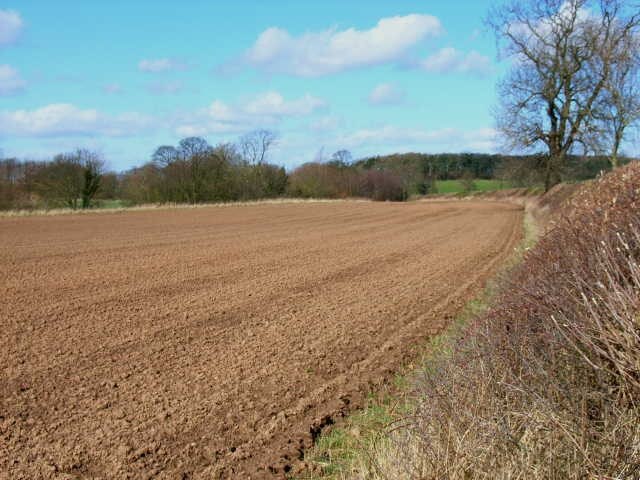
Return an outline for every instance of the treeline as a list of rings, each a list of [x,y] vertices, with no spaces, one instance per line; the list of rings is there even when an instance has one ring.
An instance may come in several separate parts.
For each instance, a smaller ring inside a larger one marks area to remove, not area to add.
[[[293,170],[289,176],[287,193],[291,196],[305,198],[337,198],[362,197],[382,201],[403,201],[409,196],[402,177],[392,170],[383,168],[367,168],[357,162],[352,164],[350,153],[344,149],[333,154],[329,161],[317,161],[305,163]]]
[[[194,203],[247,200],[280,197],[286,193],[288,176],[284,168],[265,162],[267,154],[274,143],[275,137],[270,131],[260,130],[242,137],[238,143],[225,143],[212,147],[201,137],[191,137],[181,140],[177,146],[161,146],[156,149],[150,161],[141,167],[125,172],[120,179],[120,194],[121,198],[135,204],[146,203]]]
[[[149,163],[126,172],[120,179],[120,197],[134,204],[166,202],[189,203],[240,201],[281,197],[328,198],[364,197],[376,200],[400,201],[407,198],[408,193],[401,176],[388,169],[371,169],[352,162],[350,153],[344,149],[334,153],[330,160],[306,163],[287,173],[284,168],[264,161],[277,138],[271,131],[257,130],[240,138],[237,143],[222,143],[212,148],[203,138],[193,137],[184,139],[176,146],[162,146],[156,149]]]
[[[436,180],[466,179],[464,178],[487,179],[494,178],[506,157],[495,155],[467,153],[459,154],[432,154],[410,153],[370,157],[351,162],[349,153],[343,150],[335,153],[329,161],[307,163],[294,170],[289,177],[290,193],[296,196],[307,197],[341,197],[360,196],[381,199],[403,200],[412,195],[423,195],[437,192]]]
[[[508,156],[495,154],[463,153],[453,154],[432,154],[410,153],[370,157],[353,162],[345,161],[349,156],[348,152],[338,151],[326,162],[313,162],[302,165],[290,174],[288,191],[291,195],[303,197],[341,197],[360,196],[383,200],[402,200],[411,196],[438,193],[437,180],[459,180],[466,182],[475,179],[498,179],[514,187],[543,186],[546,162],[543,155]],[[605,156],[569,156],[561,175],[562,181],[580,181],[596,177],[600,173],[611,169],[610,159]],[[626,164],[631,160],[622,156],[619,163]]]
[[[401,201],[411,196],[437,193],[437,180],[500,179],[513,186],[525,187],[543,184],[545,160],[541,155],[511,156],[470,153],[450,154],[429,154],[411,153],[372,157],[353,161],[349,151],[339,150],[329,158],[306,163],[287,173],[283,167],[266,162],[268,155],[276,140],[275,134],[266,130],[258,130],[241,137],[236,143],[222,143],[212,147],[201,137],[187,137],[174,146],[165,145],[157,148],[147,163],[122,173],[108,172],[101,156],[88,150],[59,154],[49,161],[36,162],[13,159],[0,159],[0,209],[67,208],[88,208],[109,200],[118,200],[126,204],[227,202],[281,197],[324,198],[362,197],[377,200]],[[602,156],[569,156],[562,173],[563,181],[576,181],[592,178],[611,168],[609,158]],[[623,158],[622,164],[630,160]]]
[[[148,163],[122,173],[107,172],[102,157],[95,152],[80,149],[70,153],[59,154],[49,161],[19,161],[15,159],[0,159],[0,209],[69,208],[89,208],[104,200],[119,200],[125,204],[160,203],[194,203],[246,200],[278,197],[286,195],[288,176],[284,168],[266,162],[266,157],[275,140],[275,134],[266,130],[257,130],[244,136],[236,143],[227,143],[211,146],[203,138],[191,137],[181,140],[177,146],[162,145],[156,149]]]
[[[435,180],[462,180],[468,177],[476,179],[500,179],[518,187],[526,187],[544,184],[546,155],[512,155],[469,153],[448,153],[436,154],[406,153],[370,157],[357,161],[355,165],[368,169],[389,170],[400,176],[411,194],[429,194]],[[579,181],[594,178],[600,173],[611,169],[611,157],[591,155],[587,156],[568,155],[566,163],[560,172],[561,181]],[[617,159],[620,164],[627,164],[631,158],[623,156]]]
[[[80,208],[89,208],[96,198],[116,198],[118,178],[115,173],[104,172],[104,162],[99,155],[88,150],[79,149],[73,152],[56,155],[51,161],[19,161],[13,158],[0,159],[0,209],[53,208],[57,207]]]
[[[0,209],[71,208],[90,208],[108,200],[118,200],[127,205],[151,203],[194,203],[242,201],[290,196],[328,198],[366,197],[378,200],[402,200],[406,198],[406,191],[399,176],[390,171],[366,169],[351,162],[348,151],[337,151],[331,161],[305,164],[288,174],[284,168],[267,162],[268,153],[275,143],[276,136],[268,130],[257,130],[242,137],[236,143],[222,143],[212,147],[204,138],[191,137],[181,140],[176,146],[164,145],[157,148],[147,163],[121,173],[106,172],[104,160],[95,152],[80,149],[70,153],[59,154],[49,161],[19,161],[15,159],[0,159]]]

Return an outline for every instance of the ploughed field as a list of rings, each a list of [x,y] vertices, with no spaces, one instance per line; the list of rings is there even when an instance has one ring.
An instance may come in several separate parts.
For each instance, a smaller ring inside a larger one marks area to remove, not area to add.
[[[127,478],[251,478],[280,477],[301,467],[300,457],[323,427],[363,402],[364,396],[415,355],[415,348],[443,329],[513,250],[520,237],[522,211],[511,204],[472,202],[386,203],[355,202],[267,204],[68,215],[0,218],[0,479]]]

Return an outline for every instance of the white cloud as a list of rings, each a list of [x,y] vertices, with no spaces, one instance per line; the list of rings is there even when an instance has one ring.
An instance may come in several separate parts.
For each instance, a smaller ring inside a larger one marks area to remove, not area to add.
[[[150,73],[158,73],[172,71],[186,70],[187,66],[184,62],[175,59],[165,58],[161,58],[159,59],[143,59],[138,64],[138,69],[143,72]]]
[[[110,83],[112,84],[107,84],[102,87],[103,92],[109,94],[118,94],[123,92],[122,86],[116,83]]]
[[[168,82],[154,82],[147,85],[146,88],[149,92],[157,95],[172,94],[176,94],[181,92],[184,90],[184,86],[183,82],[177,81],[170,81]]]
[[[190,124],[188,125],[179,125],[175,130],[176,134],[182,137],[191,137],[204,136],[211,133],[229,133],[234,130],[226,130],[220,127],[216,128],[211,125],[202,125]]]
[[[336,129],[343,123],[341,118],[336,116],[331,115],[327,115],[319,118],[315,121],[311,122],[310,127],[313,131],[320,132],[324,132],[331,131]]]
[[[515,22],[506,25],[506,31],[509,35],[513,35],[521,42],[528,44],[529,48],[544,50],[548,49],[550,44],[553,44],[553,38],[557,38],[557,32],[564,32],[567,28],[571,28],[574,32],[569,36],[581,43],[582,40],[576,38],[581,29],[578,27],[592,21],[597,18],[599,14],[574,2],[564,1],[562,4],[558,5],[557,10],[547,17],[543,17],[535,21],[529,23]],[[517,54],[513,55],[513,52],[503,46],[501,54],[507,57],[514,56],[515,60],[519,62],[527,62],[528,58],[521,54]]]
[[[224,122],[231,122],[238,119],[238,113],[231,107],[225,103],[219,100],[214,100],[208,109],[207,114],[213,119]]]
[[[355,68],[382,64],[399,60],[407,51],[425,38],[439,36],[443,31],[440,21],[435,16],[416,14],[383,18],[373,28],[366,30],[359,30],[352,28],[341,31],[334,29],[317,32],[311,32],[295,37],[285,30],[274,26],[261,33],[255,43],[245,55],[245,61],[250,65],[271,72],[284,73],[308,77],[320,76]]]
[[[392,84],[388,83],[380,83],[370,93],[367,100],[372,105],[389,105],[401,103],[405,97],[405,92]]]
[[[0,10],[0,47],[13,44],[19,36],[23,27],[23,20],[18,12],[11,10]]]
[[[456,133],[455,129],[450,128],[434,130],[425,130],[413,128],[403,128],[390,125],[368,129],[361,129],[342,137],[341,143],[351,148],[360,146],[366,144],[391,144],[414,143],[426,142],[453,137]]]
[[[560,5],[556,12],[547,17],[543,17],[534,22],[528,24],[517,22],[507,25],[507,31],[512,34],[517,35],[530,36],[529,40],[533,41],[538,38],[543,38],[551,36],[555,30],[563,26],[565,27],[574,22],[579,25],[594,19],[596,15],[591,10],[582,6],[566,1]]]
[[[17,70],[9,65],[0,65],[0,96],[6,96],[18,93],[24,90],[26,86],[26,82],[21,77]]]
[[[451,47],[445,47],[436,52],[420,62],[420,67],[429,72],[438,73],[467,73],[486,74],[490,72],[492,68],[490,58],[473,50],[465,54]]]
[[[468,131],[463,131],[453,128],[446,128],[431,130],[416,128],[408,128],[386,125],[381,127],[369,129],[361,129],[337,139],[336,144],[342,145],[347,148],[355,148],[374,145],[392,147],[396,146],[409,147],[416,147],[421,151],[462,151],[466,150],[491,151],[495,149],[495,142],[496,133],[494,129],[486,128]]]
[[[103,135],[108,136],[120,136],[133,135],[151,127],[154,122],[150,117],[134,112],[125,113],[115,116],[111,116],[103,114],[94,109],[81,109],[71,104],[51,104],[35,110],[0,111],[0,135],[8,135],[26,137],[79,136]]]
[[[260,95],[246,104],[244,107],[245,112],[252,115],[283,116],[294,116],[307,115],[318,109],[326,106],[326,102],[319,98],[306,94],[298,99],[288,101],[278,92],[271,91]]]
[[[177,121],[176,132],[181,135],[204,135],[208,133],[236,133],[259,127],[267,127],[276,124],[286,117],[296,117],[309,115],[327,106],[327,104],[323,99],[307,94],[296,99],[287,100],[280,93],[273,91],[268,91],[235,105],[231,105],[220,100],[214,100],[208,108],[184,116]]]

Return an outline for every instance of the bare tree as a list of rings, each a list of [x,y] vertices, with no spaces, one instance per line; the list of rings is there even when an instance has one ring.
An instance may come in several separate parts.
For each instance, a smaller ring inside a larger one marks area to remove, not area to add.
[[[211,151],[211,147],[206,140],[200,137],[188,137],[180,140],[178,148],[179,155],[184,159],[203,157]]]
[[[164,145],[157,148],[152,155],[152,162],[154,163],[159,167],[165,167],[178,159],[178,150],[172,146]]]
[[[230,165],[237,164],[240,158],[237,146],[233,143],[228,142],[224,143],[220,143],[214,147],[214,153],[224,162]]]
[[[624,3],[620,0],[521,0],[508,3],[491,11],[488,22],[495,32],[502,56],[510,58],[513,62],[511,70],[499,87],[500,98],[496,116],[498,128],[510,148],[536,150],[543,146],[547,152],[544,168],[545,189],[559,182],[569,152],[578,148],[589,149],[593,144],[591,137],[597,132],[597,110],[612,76],[621,47],[637,34],[640,15],[635,9],[630,15],[625,15]]]
[[[61,203],[70,208],[76,209],[78,205],[78,200],[82,187],[82,176],[79,165],[75,162],[70,154],[59,154],[54,157],[53,161],[40,170],[37,180],[37,193],[48,202]]]
[[[331,157],[331,162],[338,166],[346,166],[350,165],[353,159],[352,155],[350,151],[345,149],[341,149],[333,153]]]
[[[318,149],[312,161],[312,163],[316,163],[320,164],[325,163],[326,159],[325,154],[325,147],[323,146]]]
[[[18,186],[21,175],[21,166],[17,160],[13,158],[2,158],[2,152],[0,149],[0,208],[12,208],[18,195]]]
[[[277,137],[271,130],[259,129],[251,132],[245,135],[240,138],[240,147],[242,155],[245,161],[253,165],[260,165],[265,162],[269,150],[275,145]]]
[[[640,39],[636,36],[629,36],[620,46],[616,56],[616,61],[613,65],[610,77],[606,83],[603,97],[599,103],[597,115],[599,117],[602,136],[606,141],[611,164],[614,169],[618,166],[618,153],[626,132],[631,127],[635,126],[640,118]]]
[[[123,198],[128,201],[139,204],[159,202],[163,202],[171,199],[163,188],[161,170],[155,163],[151,162],[140,167],[134,168],[125,173],[121,181],[121,190]]]
[[[197,203],[201,201],[206,187],[206,175],[207,171],[206,167],[207,161],[213,150],[206,140],[200,137],[189,137],[179,141],[178,151],[179,157],[185,165],[187,174],[186,179],[186,187],[185,192],[187,199],[190,203]]]
[[[48,163],[38,172],[37,187],[38,191],[43,198],[56,202],[61,202],[71,208],[77,209],[79,200],[82,208],[90,208],[92,200],[99,190],[104,169],[104,163],[102,159],[97,153],[83,149],[79,149],[74,152],[56,155],[52,162]]]

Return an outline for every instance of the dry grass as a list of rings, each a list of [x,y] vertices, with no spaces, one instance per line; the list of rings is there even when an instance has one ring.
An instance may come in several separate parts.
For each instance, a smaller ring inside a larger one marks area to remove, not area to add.
[[[369,450],[370,461],[362,463],[353,477],[376,479],[639,479],[640,471],[640,165],[633,164],[615,172],[576,193],[564,213],[510,276],[510,281],[492,309],[472,323],[458,336],[452,355],[442,355],[430,361],[415,381],[413,410],[388,430],[388,435]]]
[[[215,208],[245,206],[279,204],[308,203],[363,202],[368,202],[371,200],[358,198],[348,199],[325,199],[279,198],[277,199],[270,199],[245,201],[207,203],[190,204],[174,203],[143,204],[127,207],[109,208],[87,209],[75,209],[68,208],[25,210],[14,210],[0,211],[0,217],[48,216],[61,215],[76,215],[102,213],[115,213],[131,211],[174,209]]]

